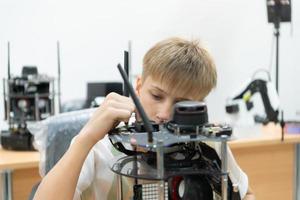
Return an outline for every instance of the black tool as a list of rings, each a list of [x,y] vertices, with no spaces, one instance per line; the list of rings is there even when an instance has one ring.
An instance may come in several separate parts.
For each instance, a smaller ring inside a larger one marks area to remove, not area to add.
[[[143,108],[142,107],[140,102],[135,94],[134,90],[129,82],[129,81],[126,74],[123,69],[121,65],[119,63],[118,66],[117,66],[124,81],[124,83],[128,89],[131,96],[134,102],[141,117],[144,123],[146,131],[147,131],[148,135],[148,142],[151,143],[153,142],[153,135],[152,137],[153,128]]]

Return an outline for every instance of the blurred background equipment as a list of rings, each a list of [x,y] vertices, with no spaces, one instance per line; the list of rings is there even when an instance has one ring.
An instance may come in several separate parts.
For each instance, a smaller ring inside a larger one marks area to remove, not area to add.
[[[267,0],[267,8],[268,22],[270,23],[274,23],[275,27],[279,27],[279,23],[282,22],[291,22],[291,0]]]
[[[84,99],[74,99],[64,103],[62,106],[62,112],[68,112],[73,111],[80,110],[93,107],[98,107],[109,93],[113,92],[129,97],[129,94],[128,89],[124,83],[120,82],[115,82],[111,81],[113,82],[89,82],[88,81],[86,90],[87,88],[86,98]],[[131,81],[131,78],[130,69],[131,71],[132,42],[128,40],[128,49],[124,51],[124,69],[126,73],[129,77],[129,81]]]
[[[97,107],[101,104],[103,99],[105,98],[105,96],[112,92],[119,93],[117,94],[123,95],[123,86],[122,82],[89,82],[91,83],[87,83],[87,91],[86,108],[93,107]]]
[[[291,22],[291,0],[267,0],[267,8],[268,22],[270,23],[274,23],[274,35],[276,38],[276,80],[275,78],[276,84],[276,89],[279,94],[279,45],[280,27],[280,23],[283,22]]]
[[[227,100],[226,108],[226,112],[231,115],[236,116],[236,120],[233,124],[239,123],[244,120],[247,124],[252,119],[246,118],[246,116],[254,106],[256,104],[257,106],[258,102],[255,102],[253,97],[256,93],[260,94],[263,105],[264,110],[264,114],[258,115],[260,114],[254,114],[254,116],[251,116],[254,123],[261,123],[266,124],[270,122],[278,123],[279,105],[279,98],[277,93],[273,84],[270,80],[267,81],[259,78],[255,78],[248,82],[234,95]]]
[[[250,125],[254,123],[261,123],[266,124],[270,122],[274,122],[275,123],[279,122],[279,54],[279,48],[280,26],[281,22],[291,22],[291,0],[266,0],[268,22],[274,24],[274,36],[276,39],[276,64],[275,85],[271,82],[271,78],[270,74],[271,70],[267,71],[268,75],[268,80],[264,80],[259,78],[252,77],[252,80],[247,82],[239,89],[237,93],[229,98],[226,103],[226,113],[230,114],[231,119],[231,123],[235,125]],[[259,94],[261,97],[262,106],[264,109],[264,114],[259,114],[251,112],[253,109],[254,105],[258,105],[260,102],[257,101],[256,94]],[[283,113],[281,119],[283,121]]]
[[[89,82],[88,84],[87,82],[87,87],[86,98],[76,99],[70,100],[66,102],[63,103],[62,106],[61,112],[67,112],[85,109],[94,107],[98,107],[103,101],[106,95],[110,93],[111,92],[115,92],[121,95],[123,94],[123,84],[120,82]]]
[[[32,143],[33,139],[27,128],[27,124],[34,121],[42,120],[50,116],[55,114],[55,78],[43,74],[39,74],[37,66],[23,66],[21,76],[11,76],[10,71],[10,45],[8,42],[8,78],[3,80],[4,101],[5,113],[5,119],[8,123],[8,130],[1,130],[1,144],[3,148],[17,150],[34,150]]]

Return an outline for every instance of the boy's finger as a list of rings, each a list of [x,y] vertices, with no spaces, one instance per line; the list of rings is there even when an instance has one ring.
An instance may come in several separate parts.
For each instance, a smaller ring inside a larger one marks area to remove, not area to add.
[[[117,101],[130,103],[133,104],[133,102],[131,98],[129,97],[123,96],[113,92],[111,94],[110,92],[107,96],[107,99],[113,99]]]
[[[131,112],[132,113],[135,109],[135,108],[134,104],[130,103],[123,102],[119,102],[114,100],[109,100],[111,101],[107,102],[107,106],[109,106],[114,108],[127,110]]]
[[[131,116],[131,114],[132,112],[128,110],[124,109],[121,109],[113,108],[113,110],[117,120],[120,121],[125,121],[127,122]]]

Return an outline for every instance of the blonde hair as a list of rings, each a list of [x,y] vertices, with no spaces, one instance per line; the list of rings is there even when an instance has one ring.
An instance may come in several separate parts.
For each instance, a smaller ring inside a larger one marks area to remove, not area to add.
[[[179,38],[169,38],[158,43],[151,48],[144,56],[143,62],[142,83],[149,75],[153,79],[160,82],[165,85],[171,94],[177,94],[179,93],[184,96],[189,96],[192,94],[197,97],[198,100],[202,100],[217,84],[217,74],[215,64],[212,58],[206,49],[201,46],[198,41],[194,40],[190,41]]]

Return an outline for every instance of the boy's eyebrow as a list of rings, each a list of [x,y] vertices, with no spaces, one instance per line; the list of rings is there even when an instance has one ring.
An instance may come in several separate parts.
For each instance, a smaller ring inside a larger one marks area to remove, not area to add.
[[[157,86],[153,85],[152,86],[153,88],[158,90],[163,93],[167,94],[167,92]]]
[[[168,95],[168,93],[159,87],[154,85],[152,85],[153,89],[155,89],[167,95]],[[175,99],[176,102],[180,101],[184,101],[191,100],[189,98],[179,97]]]

